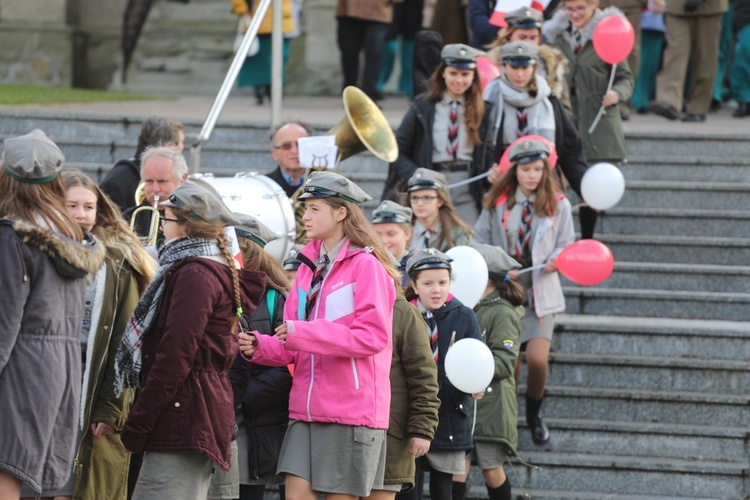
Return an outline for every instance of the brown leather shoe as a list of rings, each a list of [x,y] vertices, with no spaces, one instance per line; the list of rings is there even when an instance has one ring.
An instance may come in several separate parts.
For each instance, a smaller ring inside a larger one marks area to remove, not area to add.
[[[674,107],[667,103],[663,101],[656,100],[651,102],[649,108],[651,112],[658,115],[671,120],[676,120],[680,118],[680,114],[678,110]]]
[[[748,103],[739,103],[739,105],[737,109],[732,113],[732,116],[736,118],[742,118],[748,116],[750,116],[750,104]]]
[[[704,122],[706,119],[706,115],[692,114],[687,113],[682,116],[681,119],[682,122]]]

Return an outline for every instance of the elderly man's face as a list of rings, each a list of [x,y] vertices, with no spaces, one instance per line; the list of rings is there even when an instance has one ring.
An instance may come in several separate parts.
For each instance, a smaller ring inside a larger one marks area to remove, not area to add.
[[[295,124],[287,124],[279,129],[275,135],[271,150],[271,155],[278,164],[283,172],[295,178],[301,176],[303,171],[299,163],[299,152],[297,140],[302,137],[310,136],[302,126]]]
[[[178,186],[185,181],[181,178],[175,178],[173,174],[173,166],[171,161],[167,158],[158,155],[150,157],[142,167],[142,180],[145,184],[146,201],[153,206],[154,196],[159,196],[160,201],[166,200]]]

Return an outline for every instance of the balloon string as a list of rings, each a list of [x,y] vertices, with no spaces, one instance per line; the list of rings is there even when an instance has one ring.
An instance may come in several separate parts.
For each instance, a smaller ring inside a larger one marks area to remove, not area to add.
[[[602,104],[598,112],[596,117],[588,131],[589,134],[592,134],[599,122],[603,114],[604,114],[605,108],[604,104]],[[613,64],[612,67],[611,73],[607,89],[605,95],[611,91],[613,86],[617,64]]]
[[[473,418],[471,434],[473,437],[475,428],[477,415],[477,399],[474,399],[474,405]]]
[[[455,183],[447,186],[448,189],[452,189],[458,187],[475,182],[476,181],[486,178],[490,175],[490,170],[484,173]]]
[[[545,264],[538,264],[540,265],[533,266],[523,269],[519,271],[518,272],[519,275],[530,271],[538,269],[543,268]]]

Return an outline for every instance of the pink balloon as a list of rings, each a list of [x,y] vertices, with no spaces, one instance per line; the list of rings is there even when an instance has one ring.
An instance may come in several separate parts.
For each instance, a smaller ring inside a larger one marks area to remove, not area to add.
[[[554,143],[544,137],[536,135],[527,135],[518,139],[509,145],[505,150],[499,161],[499,169],[502,174],[510,168],[511,164],[508,154],[511,147],[525,140],[540,140],[546,143],[550,146],[551,152],[549,157],[550,169],[553,169],[557,163],[558,157]]]
[[[612,65],[620,63],[626,59],[631,52],[633,48],[635,40],[635,33],[633,28],[628,20],[619,16],[613,15],[607,17],[600,22],[594,30],[593,37],[593,46],[598,56],[605,62]]]
[[[575,283],[581,285],[595,285],[601,283],[611,275],[614,265],[614,256],[608,247],[599,241],[591,239],[576,241],[564,249],[559,255],[555,261],[560,272],[566,277]]]
[[[491,61],[491,60],[484,56],[478,56],[476,62],[476,68],[479,76],[482,92],[488,83],[493,79],[501,75],[500,68]]]

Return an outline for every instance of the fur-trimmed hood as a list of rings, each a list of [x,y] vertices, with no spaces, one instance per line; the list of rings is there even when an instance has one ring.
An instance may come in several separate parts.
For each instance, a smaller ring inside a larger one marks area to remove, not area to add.
[[[34,247],[50,256],[54,263],[56,270],[63,276],[73,279],[82,278],[89,274],[97,271],[101,266],[104,260],[106,252],[106,247],[91,234],[85,233],[84,241],[80,243],[70,239],[60,234],[20,220],[2,219],[0,223],[11,225],[23,243]]]
[[[547,21],[542,25],[542,34],[544,42],[552,45],[560,35],[565,35],[570,36],[569,26],[571,25],[565,9],[560,9]],[[597,25],[605,18],[614,15],[626,18],[622,11],[615,7],[609,7],[603,10],[599,9],[595,11],[590,21],[580,30],[584,40],[592,40],[594,31]]]

